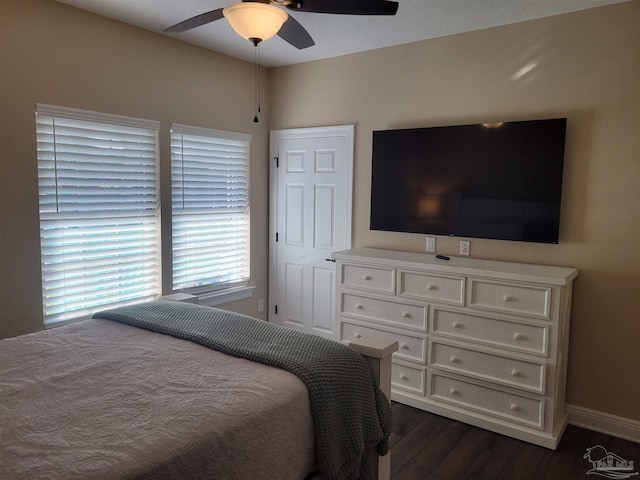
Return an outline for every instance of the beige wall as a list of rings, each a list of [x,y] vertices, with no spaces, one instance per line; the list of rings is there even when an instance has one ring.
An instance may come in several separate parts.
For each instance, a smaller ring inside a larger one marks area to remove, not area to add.
[[[470,254],[474,257],[578,267],[580,271],[574,291],[567,402],[640,421],[640,142],[640,0],[613,6],[332,59],[276,69],[270,71],[272,112],[270,118],[270,129],[354,123],[356,127],[354,179],[354,246],[373,246],[412,251],[424,251],[425,235],[373,232],[368,229],[372,130],[381,129],[531,119],[567,116],[568,122],[560,245],[543,245],[472,239]],[[437,237],[437,253],[457,255],[459,238]],[[517,72],[529,64],[535,67],[518,78]]]
[[[269,111],[268,80],[264,74],[262,105],[264,121],[254,125],[254,69],[253,65],[95,15],[49,0],[1,0],[0,57],[0,109],[1,113],[0,184],[0,338],[42,329],[42,317],[39,254],[39,230],[34,105],[42,103],[157,120],[161,122],[160,147],[163,218],[170,212],[169,126],[171,122],[252,134],[251,155],[251,278],[256,290],[252,299],[236,302],[225,307],[257,316],[257,299],[267,299],[267,268],[268,246],[265,240],[268,227],[268,126],[265,113]],[[170,238],[165,237],[164,248],[168,248]],[[170,251],[164,257],[170,261]]]

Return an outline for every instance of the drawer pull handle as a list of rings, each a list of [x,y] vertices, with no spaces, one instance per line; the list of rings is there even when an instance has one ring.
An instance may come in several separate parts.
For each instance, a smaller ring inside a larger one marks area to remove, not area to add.
[[[373,278],[369,275],[364,275],[363,278],[364,281],[369,281]]]
[[[450,362],[453,363],[459,363],[460,361],[460,359],[459,358],[455,356],[451,356],[450,358]]]
[[[519,406],[515,403],[513,403],[510,405],[510,409],[515,412],[519,410]]]
[[[452,328],[458,329],[462,328],[462,324],[458,322],[453,322],[452,326],[454,327]]]
[[[522,340],[526,337],[520,333],[515,333],[513,336],[514,339],[517,340]]]
[[[458,395],[459,393],[459,392],[455,387],[454,389],[453,387],[449,389],[449,393],[452,395]]]
[[[364,308],[362,304],[356,304],[355,307],[356,309],[361,310]]]
[[[410,348],[407,344],[403,343],[402,342],[399,346],[400,349],[405,350],[409,350]]]
[[[408,376],[406,374],[402,373],[399,377],[401,380],[406,380],[404,381],[408,380]]]
[[[356,338],[362,338],[362,334],[358,333],[355,333],[354,336]]]
[[[512,369],[510,373],[512,377],[517,377],[521,375],[519,371],[515,369]]]
[[[430,284],[427,286],[427,290],[435,290],[437,289],[436,285]]]
[[[403,312],[402,315],[402,317],[407,319],[411,318],[411,314],[408,312]]]
[[[508,296],[504,296],[504,302],[506,302],[506,303],[515,301],[515,297],[510,296],[506,295]]]

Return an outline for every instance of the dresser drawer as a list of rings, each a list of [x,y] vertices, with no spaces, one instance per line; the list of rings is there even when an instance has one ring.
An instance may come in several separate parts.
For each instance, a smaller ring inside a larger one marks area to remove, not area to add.
[[[400,270],[399,273],[400,278],[399,295],[412,298],[437,301],[449,303],[457,305],[463,305],[464,299],[464,278],[460,277],[437,275],[404,270]]]
[[[500,418],[541,430],[544,428],[544,400],[522,396],[509,392],[480,385],[463,380],[434,373],[430,375],[428,396],[433,400],[456,405],[470,410]]]
[[[507,320],[468,314],[456,311],[434,308],[431,332],[437,335],[474,341],[493,346],[501,347],[523,352],[547,356],[548,326],[539,324],[523,323]]]
[[[425,391],[425,370],[395,363],[393,363],[392,368],[391,383],[393,388],[395,388],[414,393],[424,395]]]
[[[427,307],[411,305],[385,300],[380,300],[352,294],[342,293],[341,313],[350,316],[392,324],[404,327],[409,327],[426,331],[427,327]]]
[[[528,316],[543,319],[549,319],[550,313],[551,288],[493,282],[475,279],[470,279],[470,290],[469,307],[480,309]]]
[[[342,264],[341,286],[350,287],[376,292],[391,294],[395,294],[395,269],[391,268],[380,268],[349,264]]]
[[[343,321],[341,324],[341,340],[353,340],[368,336],[380,337],[391,340],[398,341],[399,349],[393,355],[394,358],[400,358],[421,363],[426,365],[426,338],[396,333],[387,331],[380,329],[348,323]]]
[[[478,351],[453,345],[432,342],[429,349],[430,355],[429,364],[434,367],[469,375],[482,379],[500,383],[508,386],[526,389],[538,393],[544,394],[545,365]]]

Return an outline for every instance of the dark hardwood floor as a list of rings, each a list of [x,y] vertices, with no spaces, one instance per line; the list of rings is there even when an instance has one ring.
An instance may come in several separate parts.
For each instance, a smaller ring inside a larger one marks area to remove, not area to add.
[[[598,475],[586,475],[593,466],[583,457],[587,448],[599,445],[626,460],[634,462],[634,472],[640,471],[640,444],[569,425],[556,451],[537,446],[397,403],[393,402],[394,425],[391,440],[391,480],[425,480],[464,479],[485,480],[554,479],[591,479],[606,478]],[[629,478],[640,480],[640,474]]]

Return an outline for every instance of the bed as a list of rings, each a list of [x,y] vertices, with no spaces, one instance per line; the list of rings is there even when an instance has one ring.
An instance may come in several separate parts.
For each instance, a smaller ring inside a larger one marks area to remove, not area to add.
[[[366,359],[347,346],[231,312],[196,305],[174,302],[153,302],[101,312],[88,321],[0,341],[0,479],[306,479],[380,479],[388,477],[389,403],[377,382],[389,383],[384,366],[395,346],[353,346],[368,355]]]

